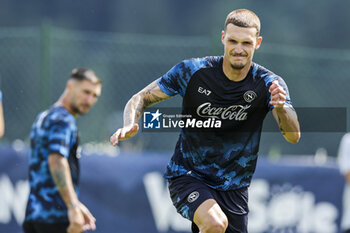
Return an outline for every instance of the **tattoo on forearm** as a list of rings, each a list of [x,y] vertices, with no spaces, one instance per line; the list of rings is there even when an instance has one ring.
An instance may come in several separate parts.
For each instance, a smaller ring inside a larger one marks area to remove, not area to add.
[[[124,113],[125,123],[126,124],[128,124],[136,122],[140,119],[143,112],[146,108],[162,101],[170,97],[166,95],[161,91],[156,82],[153,82],[148,86],[141,92],[139,93],[138,98],[133,98],[129,104],[128,102],[127,111],[125,115]],[[131,112],[134,111],[136,112]]]
[[[72,203],[74,202],[70,201],[67,203],[67,207],[69,208],[73,208],[74,209],[79,207],[77,203]]]
[[[53,170],[52,171],[52,176],[56,184],[56,185],[59,189],[62,188],[66,187],[67,185],[65,172],[61,167]]]
[[[282,123],[280,117],[278,117],[278,123],[281,134],[284,135],[286,134],[284,128],[283,130]]]
[[[74,202],[73,204],[69,198],[70,194],[68,193],[70,192],[69,189],[68,184],[67,182],[69,178],[67,177],[66,170],[65,166],[59,161],[55,161],[54,165],[51,168],[51,174],[56,186],[58,189],[60,194],[63,199],[67,204],[67,207],[74,207]]]
[[[144,95],[144,100],[143,107],[146,108],[150,106],[160,102],[164,100],[165,99],[164,96],[158,87],[157,83],[153,82],[147,89]]]

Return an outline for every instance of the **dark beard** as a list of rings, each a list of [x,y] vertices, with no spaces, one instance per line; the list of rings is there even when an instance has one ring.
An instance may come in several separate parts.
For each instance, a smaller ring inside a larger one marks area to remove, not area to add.
[[[235,65],[231,63],[230,64],[231,68],[235,70],[240,70],[244,68],[246,66],[242,64],[243,65]]]
[[[72,110],[75,114],[82,115],[86,113],[81,112],[78,107],[77,107],[73,105],[71,107]]]

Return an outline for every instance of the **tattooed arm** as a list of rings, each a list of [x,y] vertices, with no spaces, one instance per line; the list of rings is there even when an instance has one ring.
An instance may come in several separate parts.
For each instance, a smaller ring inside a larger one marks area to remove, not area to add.
[[[288,106],[284,106],[280,108],[276,108],[272,110],[272,113],[279,127],[282,134],[287,141],[291,143],[296,143],[299,141],[300,137],[300,128],[296,113],[294,109]]]
[[[272,85],[270,87],[269,91],[271,94],[271,99],[270,104],[274,106],[272,113],[279,127],[282,134],[287,141],[291,143],[297,143],[301,137],[300,128],[297,115],[295,110],[291,107],[285,104],[286,102],[286,93],[283,88],[279,85],[277,81],[273,81]]]
[[[120,140],[124,140],[128,139],[132,137],[137,133],[139,128],[138,123],[139,119],[140,119],[143,112],[146,108],[169,98],[171,98],[161,90],[158,85],[156,80],[150,84],[131,98],[126,105],[124,111],[124,127],[119,129],[111,136],[110,141],[113,146],[116,146]]]
[[[49,155],[49,168],[55,184],[58,189],[61,196],[67,207],[68,211],[68,216],[70,224],[67,230],[68,233],[80,233],[84,230],[95,230],[95,219],[88,209],[79,201],[73,186],[68,160],[63,156],[59,154],[54,153]]]

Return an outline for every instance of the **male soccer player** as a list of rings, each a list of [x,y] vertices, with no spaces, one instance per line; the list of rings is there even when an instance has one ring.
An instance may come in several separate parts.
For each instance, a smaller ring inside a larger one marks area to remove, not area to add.
[[[282,78],[252,61],[254,51],[260,47],[263,38],[259,36],[260,28],[260,19],[252,12],[245,9],[239,9],[231,12],[227,17],[221,37],[224,48],[224,55],[185,60],[174,66],[171,70],[136,94],[126,104],[124,112],[124,126],[116,131],[110,138],[112,144],[117,145],[120,140],[125,140],[135,135],[139,128],[137,123],[142,113],[147,107],[178,94],[183,97],[182,115],[190,115],[197,121],[211,118],[221,122],[221,128],[208,130],[187,128],[182,129],[173,155],[164,177],[168,179],[171,198],[178,212],[184,217],[192,221],[192,231],[204,233],[220,233],[247,232],[248,196],[247,190],[256,166],[259,143],[263,120],[270,109],[271,110],[285,139],[292,143],[297,143],[300,137],[299,125],[296,113],[291,103],[287,87]]]
[[[93,105],[94,105],[101,93],[101,80],[92,70],[81,68],[79,69],[74,69],[59,100],[49,109],[39,114],[33,124],[30,135],[31,141],[31,147],[29,173],[30,190],[23,227],[25,233],[80,233],[86,230],[95,230],[95,219],[88,209],[79,201],[78,196],[79,169],[78,132],[76,122],[76,117],[81,114],[86,114]]]

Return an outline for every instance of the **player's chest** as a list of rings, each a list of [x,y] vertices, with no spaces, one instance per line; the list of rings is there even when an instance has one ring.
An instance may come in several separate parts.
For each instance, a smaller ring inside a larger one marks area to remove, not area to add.
[[[203,74],[192,78],[188,84],[183,101],[184,107],[193,107],[197,108],[201,106],[229,107],[230,106],[242,106],[242,108],[247,108],[266,107],[268,97],[266,88],[264,82],[261,82],[254,80],[250,77],[246,77],[246,79],[240,82],[232,82],[221,76],[214,73],[209,74]]]

